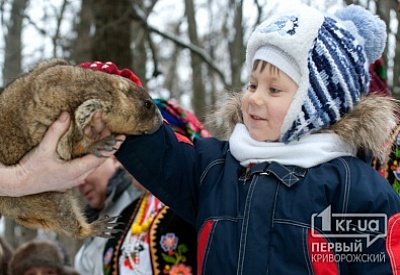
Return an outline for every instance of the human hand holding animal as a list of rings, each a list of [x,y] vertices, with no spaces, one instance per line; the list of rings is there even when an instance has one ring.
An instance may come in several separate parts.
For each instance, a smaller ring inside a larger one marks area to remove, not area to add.
[[[59,185],[61,189],[68,188],[71,183],[79,184],[92,167],[97,167],[104,159],[97,160],[95,156],[89,154],[104,155],[104,150],[109,150],[111,154],[124,138],[116,134],[128,134],[133,135],[153,132],[162,124],[161,116],[147,92],[122,77],[115,76],[70,65],[63,60],[54,60],[40,64],[32,71],[8,85],[0,96],[0,124],[2,128],[0,135],[0,162],[6,165],[13,165],[20,163],[21,178],[35,170],[38,179],[41,172],[50,169],[63,169],[58,177],[43,179],[42,183],[35,182],[33,178],[24,182],[26,190],[34,184],[37,192],[44,191],[52,181]],[[13,219],[27,227],[42,227],[57,231],[78,238],[84,238],[91,235],[108,236],[113,233],[111,219],[101,220],[91,224],[86,222],[79,204],[71,191],[65,192],[50,192],[18,197],[0,197],[0,213]],[[109,132],[104,131],[99,135],[86,135],[84,129],[98,119],[104,122]],[[67,128],[68,118],[63,122],[64,115],[45,133],[47,129],[63,110],[71,114],[72,118],[68,129],[57,143],[58,137]]]
[[[83,183],[85,178],[106,160],[106,156],[111,156],[119,147],[125,138],[125,136],[121,135],[117,137],[119,141],[111,151],[102,151],[103,159],[90,154],[68,161],[62,160],[56,151],[58,141],[67,130],[70,124],[70,116],[67,112],[63,112],[57,121],[54,122],[49,128],[40,144],[29,152],[15,167],[14,171],[7,186],[12,190],[2,189],[2,195],[15,197],[51,191],[65,191]]]

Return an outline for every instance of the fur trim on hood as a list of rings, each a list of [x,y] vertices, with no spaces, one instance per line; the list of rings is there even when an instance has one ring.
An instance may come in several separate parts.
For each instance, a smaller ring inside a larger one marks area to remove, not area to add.
[[[334,132],[360,151],[370,152],[381,161],[384,161],[389,155],[398,125],[399,104],[396,99],[371,94],[371,95],[362,98],[350,113],[346,114],[342,119],[328,128],[321,131],[330,131]],[[205,124],[207,129],[216,137],[224,140],[228,140],[236,124],[243,122],[240,108],[242,92],[232,94],[220,104],[219,103],[216,110],[207,117]]]

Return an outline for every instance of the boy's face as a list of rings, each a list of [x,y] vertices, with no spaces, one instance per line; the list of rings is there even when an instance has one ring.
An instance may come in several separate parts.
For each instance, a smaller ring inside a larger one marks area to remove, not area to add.
[[[249,84],[247,90],[244,95],[242,101],[242,109],[243,119],[251,137],[258,141],[276,141],[280,138],[281,127],[289,107],[299,86],[286,74],[268,63],[259,62],[256,68],[251,74]],[[262,68],[264,63],[265,68]]]

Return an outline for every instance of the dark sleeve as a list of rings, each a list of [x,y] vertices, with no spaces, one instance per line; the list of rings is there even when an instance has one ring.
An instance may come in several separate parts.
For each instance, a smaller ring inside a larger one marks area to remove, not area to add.
[[[346,192],[348,205],[347,212],[351,216],[346,219],[354,220],[355,227],[362,237],[358,238],[349,238],[345,241],[350,242],[349,248],[353,244],[363,245],[357,251],[348,251],[356,255],[350,265],[351,274],[391,274],[394,267],[400,263],[400,255],[398,252],[400,248],[400,244],[398,241],[400,237],[400,199],[398,195],[387,181],[366,163],[359,161],[347,162],[350,173],[348,179],[350,185],[343,185],[347,190]],[[362,217],[353,217],[352,213],[362,214]],[[396,242],[392,242],[393,238]]]
[[[197,197],[199,182],[199,167],[196,162],[196,153],[193,145],[178,141],[170,126],[164,125],[152,135],[128,136],[123,144],[116,154],[117,158],[130,173],[146,188],[188,222],[194,225],[197,206]]]

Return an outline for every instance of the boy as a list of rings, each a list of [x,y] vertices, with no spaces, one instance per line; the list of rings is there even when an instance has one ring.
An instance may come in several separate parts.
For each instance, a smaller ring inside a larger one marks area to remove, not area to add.
[[[335,17],[325,16],[306,5],[273,17],[260,25],[251,35],[247,48],[246,62],[251,75],[248,88],[244,94],[240,108],[243,121],[238,121],[228,142],[201,138],[191,145],[177,139],[168,125],[163,125],[155,134],[128,138],[117,153],[117,157],[127,169],[155,195],[188,221],[195,225],[198,232],[198,274],[388,274],[399,268],[399,242],[400,200],[388,183],[366,163],[356,157],[357,150],[366,149],[378,156],[395,124],[392,101],[382,98],[374,97],[362,98],[367,92],[369,81],[368,66],[382,54],[386,39],[385,24],[366,10],[357,6],[350,6],[337,13]]]

